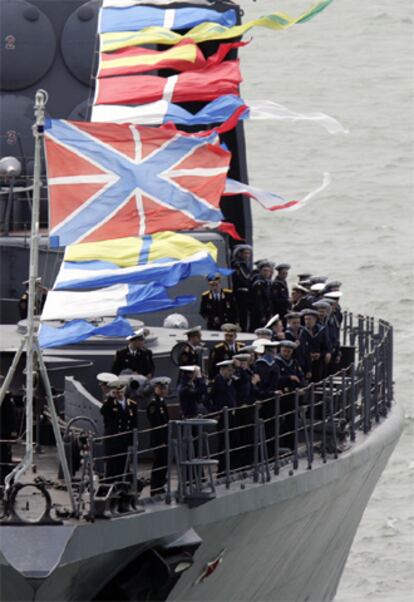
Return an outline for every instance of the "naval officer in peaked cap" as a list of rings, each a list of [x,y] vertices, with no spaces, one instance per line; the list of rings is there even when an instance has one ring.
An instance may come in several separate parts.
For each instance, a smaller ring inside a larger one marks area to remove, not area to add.
[[[224,334],[224,341],[217,344],[210,351],[208,367],[209,378],[213,379],[216,375],[218,371],[217,367],[220,362],[231,359],[236,354],[245,346],[242,342],[237,341],[237,333],[241,331],[238,325],[230,323],[226,323],[221,326],[221,329]]]
[[[137,407],[136,402],[126,397],[126,385],[124,381],[117,378],[113,379],[110,373],[101,373],[98,377],[99,382],[105,382],[107,392],[103,403],[100,409],[104,422],[104,435],[109,438],[104,439],[105,452],[105,456],[111,456],[106,459],[106,476],[108,481],[122,481],[127,457],[128,448],[132,443],[132,430],[137,428]]]
[[[233,259],[230,266],[234,269],[232,277],[233,288],[238,310],[240,326],[243,332],[247,332],[248,327],[249,305],[249,299],[252,271],[252,258],[253,250],[250,244],[244,244],[234,246],[233,253]]]
[[[199,313],[206,321],[207,330],[219,330],[223,323],[238,323],[238,313],[235,298],[232,290],[227,288],[222,288],[221,283],[221,274],[218,272],[207,275],[207,281],[210,289],[202,293]]]
[[[153,496],[165,493],[165,487],[168,464],[168,424],[170,419],[166,400],[171,382],[171,378],[164,376],[159,376],[152,379],[150,382],[154,389],[154,394],[147,406],[147,416],[151,428],[150,435],[150,445],[153,450],[153,463],[151,473],[150,490],[151,496]]]
[[[149,333],[148,328],[140,328],[131,335],[126,337],[127,347],[117,351],[112,366],[112,373],[119,375],[124,369],[130,369],[133,373],[140,374],[148,378],[153,376],[155,368],[152,351],[145,347],[145,340]]]
[[[202,326],[194,326],[183,333],[187,336],[187,342],[183,347],[180,353],[178,358],[178,362],[179,366],[196,365],[200,365],[200,352],[202,341]]]
[[[271,282],[274,267],[274,263],[263,259],[261,262],[257,264],[258,273],[251,285],[250,298],[250,328],[253,333],[257,328],[264,327],[272,315]]]

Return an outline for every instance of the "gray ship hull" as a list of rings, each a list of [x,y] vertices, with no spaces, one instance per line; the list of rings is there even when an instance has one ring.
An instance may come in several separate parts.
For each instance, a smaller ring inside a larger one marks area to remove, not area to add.
[[[387,418],[367,435],[358,432],[356,443],[336,460],[315,461],[310,471],[302,462],[294,473],[287,466],[267,484],[253,483],[251,478],[233,483],[229,489],[218,485],[216,499],[196,508],[159,502],[148,505],[144,513],[102,521],[57,527],[34,526],[24,527],[3,526],[1,536],[2,600],[91,600],[135,555],[157,543],[167,543],[186,533],[197,534],[202,541],[194,556],[194,566],[184,572],[168,596],[168,600],[219,600],[320,601],[333,599],[357,528],[372,492],[397,442],[402,429],[402,411],[398,405],[394,405]],[[216,560],[222,551],[222,561],[214,572],[203,580],[199,579],[209,562]]]

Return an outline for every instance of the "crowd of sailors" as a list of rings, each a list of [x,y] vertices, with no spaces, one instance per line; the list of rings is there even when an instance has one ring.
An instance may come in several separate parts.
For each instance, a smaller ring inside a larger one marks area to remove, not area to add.
[[[201,325],[183,331],[187,340],[179,349],[176,393],[179,401],[181,418],[186,419],[208,414],[216,414],[218,421],[218,473],[225,471],[223,408],[229,409],[230,444],[232,469],[244,468],[252,463],[253,444],[254,402],[260,402],[260,416],[264,419],[266,441],[274,437],[274,397],[279,392],[281,416],[280,446],[292,450],[294,422],[294,391],[337,371],[341,359],[340,342],[340,328],[342,320],[340,282],[309,274],[300,274],[298,283],[289,288],[287,281],[290,266],[286,264],[273,265],[269,260],[257,261],[255,269],[248,271],[251,254],[251,247],[242,244],[234,253],[234,290],[222,288],[220,273],[208,276],[209,290],[202,294],[200,312],[206,321],[206,328],[222,331],[223,339],[208,351],[203,342]],[[104,420],[105,434],[119,436],[106,439],[106,455],[115,457],[107,463],[106,477],[110,479],[123,472],[125,459],[122,453],[131,443],[131,433],[123,438],[118,434],[136,427],[138,406],[142,408],[143,399],[150,428],[150,447],[154,449],[151,479],[151,495],[162,493],[166,482],[168,453],[167,446],[170,411],[167,401],[172,392],[171,379],[165,376],[157,376],[151,350],[146,347],[147,329],[141,328],[127,338],[127,346],[116,352],[111,372],[97,375],[105,396],[101,410]],[[243,327],[253,329],[252,344],[246,345],[236,338]]]

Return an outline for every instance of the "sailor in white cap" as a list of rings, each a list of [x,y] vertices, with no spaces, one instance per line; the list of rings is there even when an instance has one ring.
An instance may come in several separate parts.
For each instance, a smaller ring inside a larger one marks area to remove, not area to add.
[[[219,362],[230,359],[242,349],[244,345],[242,342],[237,341],[237,334],[240,330],[240,327],[236,324],[226,323],[221,326],[221,329],[224,334],[224,340],[213,347],[210,352],[208,366],[208,373],[211,380],[215,377],[218,371],[217,366]]]
[[[106,386],[109,391],[100,409],[104,422],[104,436],[105,456],[109,456],[106,460],[106,478],[112,482],[124,480],[123,474],[127,457],[128,448],[132,443],[132,430],[137,427],[137,407],[135,401],[127,398],[125,394],[126,390],[125,382],[117,378],[113,379],[110,373],[100,373],[100,382],[106,381]]]
[[[182,416],[186,419],[191,418],[207,413],[208,405],[208,392],[206,383],[202,375],[200,367],[196,364],[191,366],[181,366],[179,371],[183,373],[177,390],[180,403]]]
[[[330,303],[331,310],[327,320],[327,326],[332,347],[332,358],[330,366],[330,371],[335,372],[338,370],[342,355],[340,341],[340,332],[343,316],[339,301],[342,295],[342,292],[338,290],[333,290],[324,294],[323,300]]]
[[[230,322],[234,323],[238,322],[238,312],[233,290],[221,287],[221,274],[217,272],[207,275],[207,281],[210,289],[202,293],[199,313],[206,322],[206,326],[208,330],[219,330],[222,324]]]
[[[311,367],[311,358],[309,350],[302,340],[302,336],[303,327],[301,323],[302,316],[300,312],[295,312],[291,311],[286,315],[287,325],[285,332],[285,339],[295,343],[295,349],[292,356],[296,359],[304,374],[305,378],[309,380],[312,376]]]
[[[153,449],[153,462],[151,474],[150,489],[151,496],[153,496],[165,493],[165,489],[168,461],[168,423],[170,419],[166,400],[171,382],[170,377],[160,376],[152,379],[151,384],[154,388],[154,394],[147,407],[147,416],[152,430],[150,432],[150,445]]]
[[[246,244],[242,244],[234,246],[233,253],[233,259],[231,265],[234,271],[232,276],[233,288],[234,293],[238,309],[239,321],[242,331],[248,332],[249,301],[252,271],[252,258],[253,250],[251,246]]]
[[[155,368],[152,351],[146,348],[145,344],[145,340],[150,332],[149,329],[142,327],[137,330],[131,335],[126,337],[127,347],[121,349],[116,352],[112,367],[112,372],[118,375],[125,369],[130,369],[133,373],[140,374],[148,378],[153,376]]]
[[[225,448],[225,439],[223,431],[224,427],[223,408],[227,407],[229,410],[228,416],[229,420],[229,428],[232,429],[236,426],[236,418],[237,397],[235,385],[233,377],[234,373],[234,368],[233,359],[221,361],[217,364],[219,371],[214,380],[211,391],[211,400],[213,405],[213,409],[219,413],[217,429],[219,434],[218,439],[218,474],[223,473],[226,467],[224,450]],[[230,435],[230,447],[236,447],[234,436],[235,431],[231,431]],[[230,462],[232,466],[232,456]]]
[[[268,328],[272,331],[272,335],[271,340],[279,341],[285,339],[284,332],[284,323],[278,313],[269,319],[268,323],[266,324],[266,328]]]
[[[304,328],[301,334],[301,341],[309,350],[311,356],[312,368],[312,381],[317,382],[323,379],[327,372],[326,367],[331,362],[331,346],[328,333],[327,328],[318,323],[319,319],[319,314],[317,310],[313,309],[306,309],[301,312],[304,322]]]
[[[273,314],[279,314],[280,319],[284,322],[284,317],[291,307],[290,300],[289,290],[287,282],[288,272],[289,274],[290,265],[286,263],[279,263],[276,267],[277,274],[272,283],[271,290],[272,308]]]
[[[257,265],[258,273],[251,285],[251,299],[250,322],[250,330],[254,332],[256,328],[264,327],[269,319],[272,315],[272,310],[271,287],[272,283],[271,279],[274,265],[271,261],[263,260]]]
[[[291,309],[295,312],[299,312],[304,309],[310,307],[312,301],[309,297],[309,290],[301,284],[296,284],[292,286],[291,293]]]
[[[104,398],[106,398],[110,391],[110,388],[108,387],[108,383],[112,381],[117,380],[117,375],[112,373],[106,372],[102,372],[97,374],[96,378],[98,382],[100,388],[102,392]]]

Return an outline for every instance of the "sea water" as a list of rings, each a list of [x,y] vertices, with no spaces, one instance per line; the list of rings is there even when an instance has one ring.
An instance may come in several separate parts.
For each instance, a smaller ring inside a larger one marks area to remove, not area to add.
[[[412,598],[414,590],[414,468],[413,445],[414,420],[413,301],[413,190],[414,156],[413,145],[414,27],[413,0],[335,0],[326,10],[311,21],[282,32],[254,28],[252,44],[240,51],[244,80],[241,93],[247,99],[269,99],[300,112],[323,111],[337,118],[350,131],[349,135],[331,135],[315,124],[259,121],[245,123],[250,183],[293,199],[299,198],[320,184],[325,170],[332,175],[332,185],[298,212],[271,213],[254,206],[254,240],[256,257],[292,263],[290,283],[297,282],[296,274],[307,270],[316,275],[325,275],[343,282],[343,308],[390,320],[395,326],[395,396],[405,409],[405,429],[398,445],[369,503],[354,542],[335,602],[374,600],[401,602]],[[297,16],[311,5],[313,0],[241,0],[245,20],[280,10]]]

